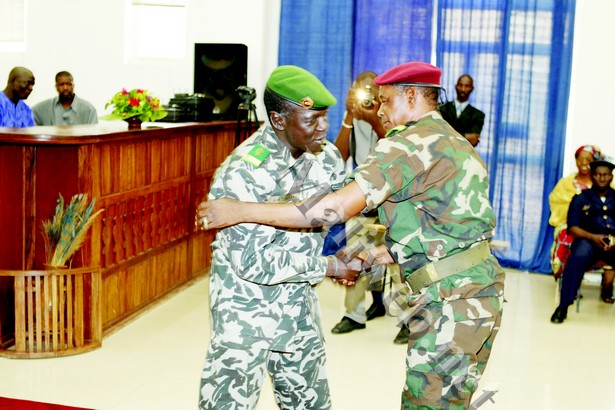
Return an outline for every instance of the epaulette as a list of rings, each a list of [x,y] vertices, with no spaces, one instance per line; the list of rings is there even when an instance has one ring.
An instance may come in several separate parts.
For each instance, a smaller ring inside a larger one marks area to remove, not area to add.
[[[259,144],[257,144],[245,155],[242,158],[242,160],[257,167],[259,167],[270,154],[270,151],[265,147]]]
[[[395,135],[405,130],[416,123],[418,121],[410,121],[402,125],[400,125],[395,127],[391,129],[385,134],[385,138],[388,137]]]
[[[399,125],[391,129],[385,134],[385,138],[395,135],[403,131],[408,128],[406,125]]]

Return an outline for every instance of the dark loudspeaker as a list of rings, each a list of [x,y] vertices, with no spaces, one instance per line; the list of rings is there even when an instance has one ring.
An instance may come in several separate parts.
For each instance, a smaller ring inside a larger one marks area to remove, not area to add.
[[[237,90],[238,86],[247,85],[247,46],[243,44],[196,43],[195,50],[194,93],[203,95],[214,100],[213,119],[226,120],[233,120],[237,119],[238,106],[241,102]]]

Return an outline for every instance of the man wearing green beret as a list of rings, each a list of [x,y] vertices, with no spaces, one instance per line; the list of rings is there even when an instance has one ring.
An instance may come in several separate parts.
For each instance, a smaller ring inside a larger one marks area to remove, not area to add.
[[[329,409],[331,404],[325,368],[325,352],[317,296],[313,287],[328,276],[344,281],[354,282],[361,264],[354,262],[354,270],[334,257],[321,256],[324,234],[323,229],[283,230],[271,226],[252,224],[241,224],[218,231],[212,246],[212,258],[210,279],[211,338],[200,386],[199,409],[255,409],[266,370],[271,377],[276,402],[283,409]],[[275,69],[270,76],[264,94],[264,102],[269,121],[232,152],[216,171],[208,198],[213,199],[226,197],[251,202],[296,202],[341,188],[345,177],[345,167],[339,151],[325,139],[328,128],[327,109],[337,101],[314,75],[297,66],[282,66]],[[197,223],[207,228],[207,219],[198,219]]]

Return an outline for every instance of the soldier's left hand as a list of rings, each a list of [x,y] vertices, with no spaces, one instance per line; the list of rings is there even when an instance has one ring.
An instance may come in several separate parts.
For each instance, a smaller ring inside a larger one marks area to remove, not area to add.
[[[236,200],[228,198],[220,198],[222,199],[203,201],[198,206],[195,221],[196,226],[203,230],[207,230],[217,228],[221,228],[237,224],[242,222],[240,218],[241,212],[241,207],[246,205]]]

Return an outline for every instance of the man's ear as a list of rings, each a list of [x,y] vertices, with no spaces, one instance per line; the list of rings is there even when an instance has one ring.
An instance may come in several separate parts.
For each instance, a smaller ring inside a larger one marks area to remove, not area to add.
[[[279,113],[274,111],[270,111],[269,113],[270,121],[272,125],[275,129],[279,131],[283,131],[286,127],[286,117],[283,115]]]
[[[409,86],[411,87],[407,87],[404,94],[405,94],[405,98],[410,108],[413,108],[416,102],[416,99],[417,91],[415,86]]]
[[[409,101],[415,100],[414,99],[416,95],[416,87],[414,86],[410,86],[412,87],[407,87],[405,91],[406,99]]]

